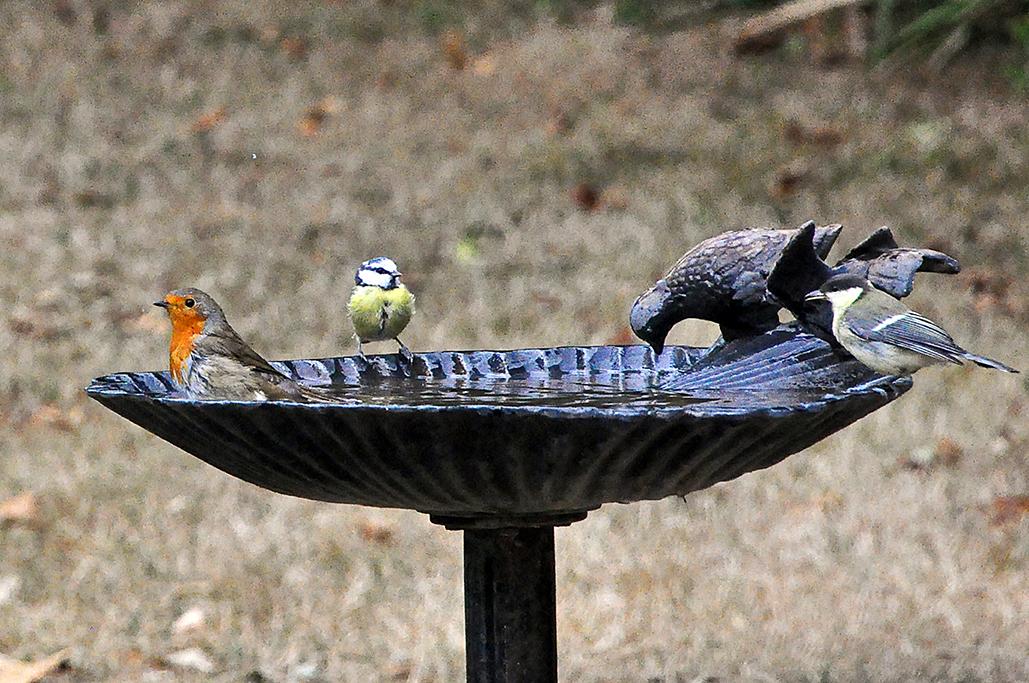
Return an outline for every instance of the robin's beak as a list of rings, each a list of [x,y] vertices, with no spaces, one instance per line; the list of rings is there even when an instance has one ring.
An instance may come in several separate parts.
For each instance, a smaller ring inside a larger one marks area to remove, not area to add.
[[[159,307],[166,309],[169,307],[169,303],[165,301],[156,301],[158,302],[153,302],[153,305]]]
[[[822,292],[817,290],[806,295],[804,300],[807,302],[820,301],[827,300],[827,296]]]

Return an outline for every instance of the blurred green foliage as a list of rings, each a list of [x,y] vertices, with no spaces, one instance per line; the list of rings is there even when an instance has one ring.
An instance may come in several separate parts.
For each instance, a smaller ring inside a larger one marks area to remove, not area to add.
[[[1018,61],[1008,66],[1006,70],[1006,74],[1014,87],[1022,92],[1029,92],[1029,11],[1011,20],[1008,25],[1010,34],[1018,49]]]
[[[1004,70],[1013,86],[1022,90],[1029,88],[1029,0],[859,0],[856,4],[867,21],[863,24],[869,38],[869,59],[895,58],[929,62],[940,67],[965,49],[996,45],[1011,51],[1011,62]],[[461,32],[472,50],[480,49],[494,41],[517,35],[540,21],[553,21],[565,26],[594,19],[597,10],[606,4],[597,0],[417,0],[411,3],[356,4],[346,13],[326,11],[325,23],[334,29],[333,33],[373,45],[396,33],[412,30],[438,36],[451,29]],[[747,17],[785,5],[795,0],[615,0],[607,5],[611,22],[653,33],[664,33],[731,15]],[[257,38],[245,32],[214,28],[203,38],[210,43],[251,42]],[[786,41],[803,51],[803,35]]]
[[[898,50],[908,50],[932,53],[941,49],[956,52],[972,44],[987,42],[1012,42],[1025,44],[1025,35],[1019,37],[1016,26],[1024,26],[1029,19],[1029,3],[1024,0],[911,0],[907,2],[892,0],[880,0],[876,5],[876,46],[881,55]]]

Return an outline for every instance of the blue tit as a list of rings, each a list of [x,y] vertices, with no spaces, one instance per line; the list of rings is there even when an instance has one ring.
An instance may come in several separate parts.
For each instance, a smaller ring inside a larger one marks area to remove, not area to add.
[[[957,345],[950,335],[934,322],[911,310],[890,295],[876,289],[864,278],[849,273],[830,277],[818,291],[807,294],[806,301],[827,300],[831,303],[833,317],[832,330],[835,337],[843,347],[861,363],[881,374],[905,376],[930,365],[949,363],[960,364],[969,361],[981,366],[1013,373],[1018,371],[1000,362],[969,352]]]
[[[355,286],[348,302],[348,310],[357,338],[359,355],[364,357],[362,343],[396,339],[401,354],[410,361],[412,354],[398,337],[410,321],[414,312],[415,297],[400,280],[401,275],[394,261],[386,257],[376,257],[361,264],[355,276]]]

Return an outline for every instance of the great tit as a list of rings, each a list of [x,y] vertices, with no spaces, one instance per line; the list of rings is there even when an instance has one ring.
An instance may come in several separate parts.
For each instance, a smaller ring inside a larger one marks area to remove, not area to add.
[[[382,341],[393,339],[397,341],[401,355],[410,360],[412,354],[399,338],[399,334],[406,328],[414,312],[415,297],[400,280],[401,275],[394,261],[386,257],[377,257],[363,262],[355,274],[355,286],[348,302],[348,310],[358,343],[358,354],[364,358],[362,343]]]
[[[932,321],[909,309],[891,296],[876,289],[864,278],[849,273],[830,277],[819,290],[806,295],[808,301],[829,300],[833,315],[832,329],[834,335],[844,349],[866,366],[882,374],[905,376],[930,365],[946,363],[961,364],[967,360],[981,366],[1014,373],[1018,371],[1002,363],[967,351],[958,346],[949,334]]]

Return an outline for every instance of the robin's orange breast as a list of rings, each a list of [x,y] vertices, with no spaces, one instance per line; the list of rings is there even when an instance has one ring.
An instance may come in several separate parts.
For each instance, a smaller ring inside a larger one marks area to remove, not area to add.
[[[169,363],[172,376],[175,381],[180,384],[185,383],[182,374],[183,366],[194,350],[194,342],[203,330],[204,320],[198,318],[189,320],[179,320],[173,321],[173,328],[170,345]]]

